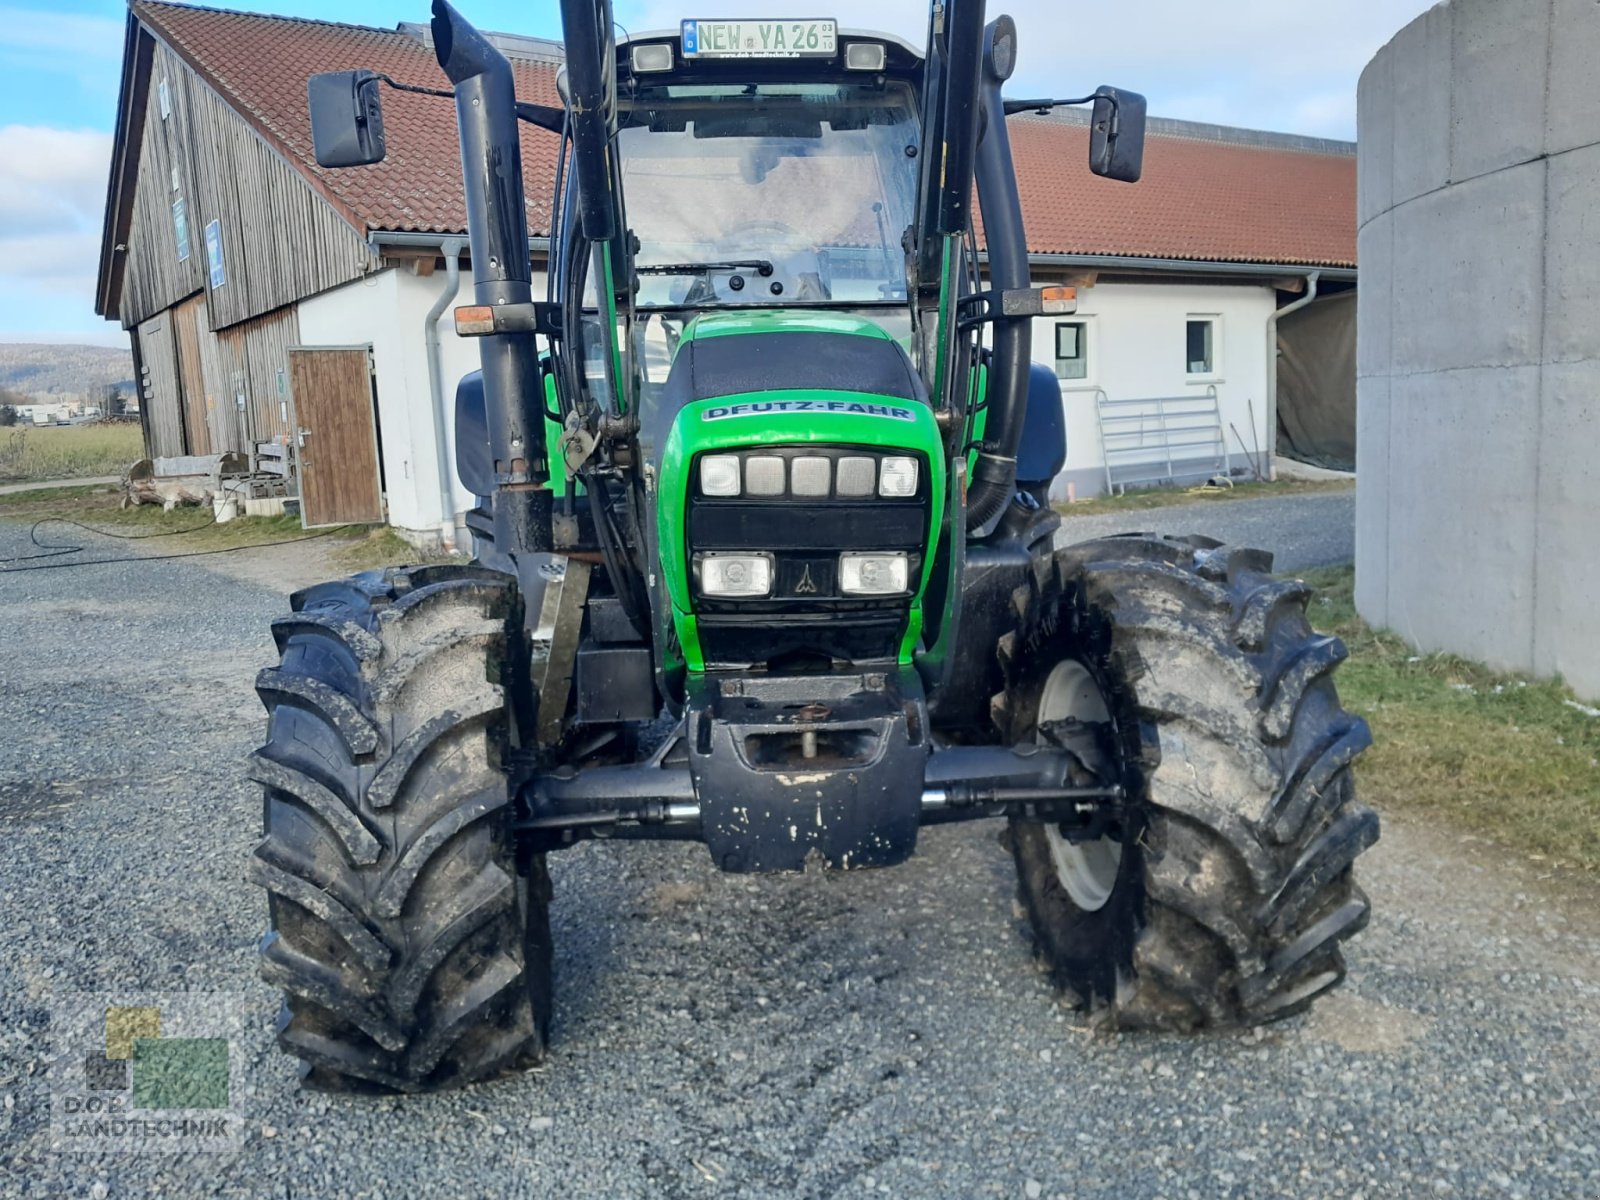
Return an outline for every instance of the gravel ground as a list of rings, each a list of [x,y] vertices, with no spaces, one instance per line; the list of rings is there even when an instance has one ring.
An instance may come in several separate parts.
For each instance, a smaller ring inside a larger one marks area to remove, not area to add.
[[[1252,1034],[1197,1037],[1094,1035],[1058,1006],[1032,962],[1012,901],[1011,867],[989,827],[933,830],[912,863],[892,872],[751,879],[717,874],[698,846],[589,845],[554,859],[558,1005],[551,1060],[544,1070],[447,1096],[376,1100],[331,1098],[299,1091],[294,1063],[271,1045],[276,995],[254,976],[265,902],[243,878],[261,807],[239,764],[263,728],[250,679],[273,655],[266,627],[288,590],[323,571],[315,545],[203,559],[0,576],[0,1196],[949,1196],[953,1197],[1600,1196],[1600,919],[1593,886],[1545,880],[1484,844],[1391,818],[1364,871],[1376,917],[1351,949],[1351,980],[1312,1015]],[[240,1151],[217,1155],[68,1154],[51,1149],[48,1054],[53,1018],[73,990],[114,990],[130,1004],[162,991],[222,992],[247,1018],[232,1048],[246,1133]],[[0,523],[0,558],[20,552],[26,528]],[[1231,509],[1186,510],[1221,528]]]
[[[1150,531],[1174,534],[1203,534],[1227,543],[1272,551],[1278,571],[1303,571],[1314,567],[1353,562],[1355,495],[1353,491],[1198,503],[1167,508],[1079,517],[1066,516],[1058,539],[1062,544],[1131,531]]]

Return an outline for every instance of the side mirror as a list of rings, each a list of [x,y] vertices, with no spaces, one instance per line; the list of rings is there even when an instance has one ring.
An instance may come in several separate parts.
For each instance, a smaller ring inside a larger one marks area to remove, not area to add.
[[[1143,95],[1102,85],[1095,93],[1091,120],[1090,169],[1096,175],[1119,181],[1133,183],[1141,179],[1146,127],[1147,101]]]
[[[386,150],[378,75],[367,69],[314,75],[308,79],[307,92],[315,157],[320,167],[335,168],[375,164],[384,160]]]

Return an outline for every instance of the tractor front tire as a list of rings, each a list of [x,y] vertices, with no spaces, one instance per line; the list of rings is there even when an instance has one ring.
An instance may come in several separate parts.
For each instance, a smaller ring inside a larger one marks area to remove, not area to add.
[[[269,713],[268,742],[251,757],[249,775],[264,786],[264,836],[251,861],[253,879],[268,891],[271,927],[261,944],[261,975],[285,995],[277,1032],[280,1047],[303,1060],[306,1083],[329,1090],[428,1091],[479,1080],[542,1059],[550,1011],[549,881],[542,855],[516,860],[508,785],[499,760],[510,733],[505,694],[514,687],[522,634],[515,583],[504,575],[471,566],[379,570],[295,594],[292,614],[273,622],[281,663],[260,673],[256,687]]]
[[[1341,943],[1367,925],[1370,904],[1353,879],[1352,864],[1378,837],[1378,817],[1355,799],[1351,762],[1371,741],[1365,722],[1341,709],[1331,675],[1347,654],[1339,639],[1316,635],[1307,621],[1308,586],[1272,578],[1270,554],[1225,548],[1207,539],[1136,535],[1096,541],[1037,555],[1032,576],[1014,597],[1018,626],[1000,640],[998,670],[1004,687],[992,706],[1003,736],[1014,744],[1047,742],[1080,752],[1088,780],[1125,782],[1131,797],[1125,818],[1110,837],[1084,844],[1069,840],[1063,828],[1016,820],[1007,833],[1038,952],[1062,992],[1115,1027],[1190,1030],[1259,1024],[1301,1011],[1345,977]]]

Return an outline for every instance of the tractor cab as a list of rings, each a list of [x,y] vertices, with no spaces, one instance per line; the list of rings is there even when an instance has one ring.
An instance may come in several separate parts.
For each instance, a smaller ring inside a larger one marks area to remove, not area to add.
[[[586,383],[607,397],[614,385],[647,419],[689,328],[700,315],[738,310],[753,317],[763,311],[837,311],[877,325],[908,347],[911,338],[906,247],[913,239],[921,153],[921,57],[895,39],[840,33],[833,21],[776,22],[685,21],[680,31],[632,37],[616,45],[609,104],[614,108],[617,224],[625,231],[610,261],[596,261],[579,228],[564,221],[563,264],[583,275]],[[615,288],[616,314],[628,323],[620,350],[622,378],[606,370],[602,279]],[[560,208],[567,214],[581,209],[577,171],[566,175]]]

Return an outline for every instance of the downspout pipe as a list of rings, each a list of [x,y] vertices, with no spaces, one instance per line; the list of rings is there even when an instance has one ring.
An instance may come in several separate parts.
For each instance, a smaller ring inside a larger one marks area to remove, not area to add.
[[[982,133],[977,149],[975,176],[988,251],[990,287],[997,292],[1031,287],[1027,240],[1001,90],[1016,56],[1017,30],[1011,18],[1003,15],[987,25],[981,71]],[[1002,512],[1016,492],[1017,459],[1026,408],[1031,361],[1032,319],[1027,317],[1000,317],[994,321],[985,437],[972,469],[967,518],[968,531],[980,530]]]
[[[1272,458],[1276,452],[1278,423],[1278,328],[1280,319],[1306,307],[1318,298],[1321,271],[1313,271],[1306,276],[1306,294],[1272,313],[1267,322],[1267,361],[1268,375],[1265,441],[1268,461],[1257,465],[1261,477],[1272,478]]]
[[[532,304],[532,276],[521,151],[512,71],[508,59],[445,0],[434,0],[431,28],[439,67],[454,84],[476,305],[523,306]],[[552,505],[541,383],[535,335],[529,331],[493,334],[479,339],[489,440],[495,478],[494,515],[496,548],[519,560],[553,549]]]
[[[454,551],[456,534],[454,488],[448,443],[451,427],[444,389],[442,359],[438,322],[457,296],[460,284],[462,244],[461,239],[448,239],[440,245],[447,267],[446,283],[426,315],[424,328],[437,458],[438,483],[441,507],[440,530],[441,548]]]

